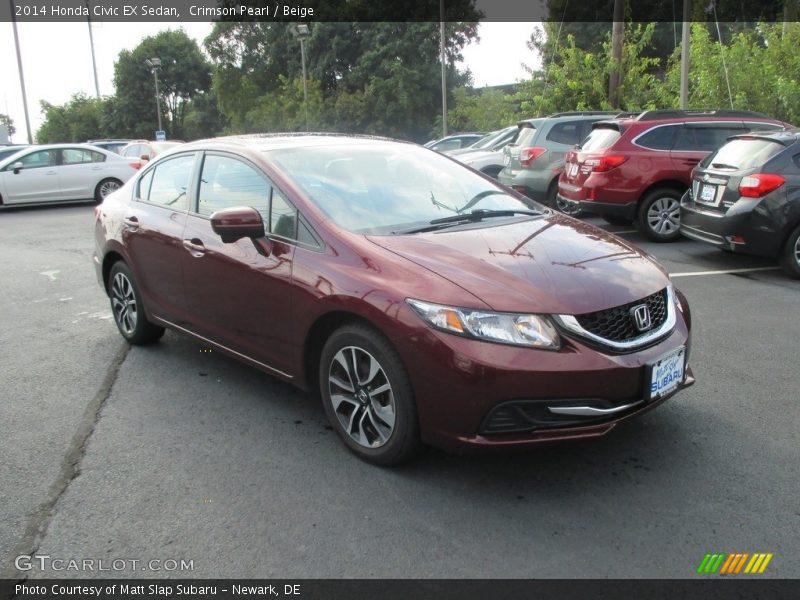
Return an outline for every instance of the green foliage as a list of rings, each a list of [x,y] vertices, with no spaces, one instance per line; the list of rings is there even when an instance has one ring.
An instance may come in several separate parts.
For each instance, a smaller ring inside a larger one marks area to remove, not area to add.
[[[309,121],[318,124],[312,128],[378,134],[420,140],[425,139],[441,107],[441,100],[438,23],[425,22],[370,22],[316,22],[310,25],[311,37],[304,42],[309,80],[319,93],[319,105],[313,105],[309,86]],[[294,111],[286,112],[293,97],[293,86],[286,84],[302,78],[300,43],[292,36],[289,23],[224,23],[216,24],[205,46],[214,63],[214,87],[221,111],[229,121],[231,131],[249,131],[268,122],[283,130],[299,126]],[[476,23],[448,23],[446,30],[448,54],[448,89],[468,83],[468,75],[453,67],[464,45],[476,36]],[[286,115],[288,120],[282,126],[276,119],[278,115]]]
[[[82,93],[73,95],[69,101],[63,105],[57,106],[41,100],[41,109],[45,116],[45,121],[36,134],[38,143],[70,143],[85,142],[90,139],[108,137],[102,124],[104,119],[105,101],[91,98]]]
[[[660,59],[646,56],[646,50],[650,48],[655,24],[626,26],[621,67],[620,106],[612,107],[608,102],[608,76],[617,66],[610,57],[610,28],[608,28],[602,43],[602,51],[597,53],[581,49],[572,35],[567,35],[563,45],[545,45],[542,40],[543,33],[535,33],[529,45],[532,50],[548,46],[552,60],[547,61],[543,69],[533,72],[530,80],[522,84],[517,96],[522,112],[531,116],[539,116],[561,111],[580,110],[636,110],[658,107],[660,82],[656,75],[661,63]],[[548,30],[552,32],[554,24],[548,23]]]
[[[475,92],[465,87],[461,87],[453,90],[453,105],[448,112],[448,129],[455,132],[462,131],[493,131],[513,124],[525,116],[514,97],[497,89],[487,89]],[[431,132],[431,137],[437,137],[442,129],[437,128]]]
[[[716,31],[703,24],[694,23],[691,30],[689,85],[689,106],[693,108],[730,108],[732,103],[734,108],[753,110],[793,123],[800,123],[800,106],[796,100],[800,95],[800,54],[796,51],[800,43],[800,22],[760,24],[751,29],[733,34],[728,44],[721,45],[717,39]],[[680,52],[677,48],[670,61],[664,85],[660,91],[662,105],[677,106],[679,101],[680,71]],[[723,56],[731,90],[729,98],[723,63]]]
[[[5,126],[7,132],[9,137],[13,136],[16,132],[16,128],[15,128],[13,120],[8,115],[4,114],[0,114],[0,126]]]
[[[159,88],[163,125],[172,139],[185,137],[184,124],[189,102],[198,95],[208,91],[211,86],[211,68],[194,41],[182,30],[167,30],[146,38],[132,51],[122,50],[114,68],[114,81],[116,89],[115,116],[117,127],[132,137],[151,139],[157,127],[157,121],[154,77],[144,60],[155,57],[161,58],[161,67],[158,72]]]

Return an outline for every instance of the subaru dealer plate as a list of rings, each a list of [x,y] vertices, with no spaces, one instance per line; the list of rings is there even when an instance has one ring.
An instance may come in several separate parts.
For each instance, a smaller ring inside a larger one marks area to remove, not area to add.
[[[685,346],[671,353],[648,365],[646,381],[648,386],[645,395],[646,398],[652,400],[660,398],[674,391],[680,385],[684,378],[685,354]]]
[[[716,186],[710,185],[703,185],[701,189],[699,200],[700,202],[708,204],[712,204],[715,202],[716,190]]]

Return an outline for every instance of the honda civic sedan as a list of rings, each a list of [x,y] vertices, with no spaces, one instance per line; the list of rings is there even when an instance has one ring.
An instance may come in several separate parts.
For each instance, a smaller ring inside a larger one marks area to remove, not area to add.
[[[0,206],[29,205],[93,200],[99,202],[122,185],[135,174],[138,166],[135,162],[103,149],[86,144],[59,144],[26,147],[0,161]]]
[[[330,422],[347,447],[366,461],[386,465],[409,459],[424,443],[452,450],[523,447],[534,443],[603,436],[622,420],[655,407],[694,381],[689,365],[691,319],[688,304],[659,263],[634,246],[588,224],[555,213],[490,179],[430,150],[411,144],[370,137],[302,134],[234,137],[186,144],[152,161],[126,186],[108,197],[96,210],[96,269],[121,335],[132,344],[153,343],[169,328],[292,384],[319,394]]]

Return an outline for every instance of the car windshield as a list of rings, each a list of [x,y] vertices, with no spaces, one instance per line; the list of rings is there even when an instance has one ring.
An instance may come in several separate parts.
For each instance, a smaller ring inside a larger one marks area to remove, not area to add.
[[[525,203],[510,192],[444,156],[411,144],[367,143],[346,148],[341,145],[276,149],[269,152],[270,157],[305,193],[313,203],[338,225],[352,232],[378,235],[413,229],[444,217],[480,211],[505,210],[530,210],[533,205]]]
[[[710,166],[730,169],[741,170],[761,166],[785,147],[777,142],[759,138],[735,139],[730,141],[704,159],[700,166],[705,167]]]

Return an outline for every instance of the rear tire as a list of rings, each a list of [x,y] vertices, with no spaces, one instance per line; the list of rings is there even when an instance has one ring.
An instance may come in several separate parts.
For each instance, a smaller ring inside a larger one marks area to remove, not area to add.
[[[781,263],[787,274],[794,278],[800,278],[800,225],[789,235],[784,247],[781,258]]]
[[[584,212],[580,209],[579,205],[559,200],[557,190],[558,192],[558,183],[557,179],[552,182],[548,188],[546,198],[546,204],[555,210],[563,214],[577,218],[584,216]]]
[[[120,180],[113,178],[108,178],[99,182],[95,189],[95,198],[96,202],[100,203],[109,195],[120,188],[123,184]]]
[[[385,466],[396,465],[406,461],[416,454],[421,447],[416,406],[410,381],[396,351],[382,335],[370,327],[359,324],[344,325],[332,334],[323,347],[319,365],[320,392],[325,410],[331,424],[347,447],[360,458],[373,464]]]
[[[124,262],[118,261],[113,266],[109,274],[108,287],[113,317],[120,333],[128,342],[134,345],[142,345],[155,342],[163,336],[165,329],[148,322],[140,292],[130,269]]]
[[[660,188],[649,192],[645,197],[640,206],[637,221],[638,227],[641,233],[651,240],[657,242],[672,242],[680,237],[679,225],[680,221],[680,202],[682,193],[671,188]]]

